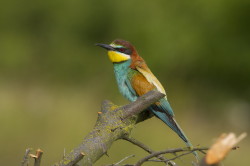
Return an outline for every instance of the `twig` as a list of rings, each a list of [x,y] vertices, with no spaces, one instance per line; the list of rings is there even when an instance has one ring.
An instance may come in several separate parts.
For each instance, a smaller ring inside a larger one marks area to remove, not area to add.
[[[209,150],[205,158],[205,159],[202,160],[201,165],[203,166],[207,166],[211,165],[216,164],[223,159],[230,150],[234,150],[239,148],[237,146],[235,147],[234,145],[246,137],[246,133],[241,134],[237,139],[235,135],[231,133],[227,135],[222,135],[218,140],[210,149],[206,147],[198,148],[189,149],[191,148],[183,148],[169,149],[161,151],[155,152],[143,158],[136,163],[135,166],[141,166],[144,162],[149,161],[149,159],[157,156],[161,154],[171,153],[184,152],[188,152],[175,157],[168,160],[173,160],[180,157],[191,153],[195,151],[200,151]],[[158,160],[153,160],[159,162],[161,162]]]
[[[124,158],[118,162],[114,164],[113,165],[113,166],[117,166],[126,160],[132,157],[135,157],[135,155],[132,155],[128,156]]]
[[[184,153],[176,156],[168,160],[171,161],[169,160],[174,160],[183,156],[187,155],[191,153],[193,153],[193,151],[189,151],[189,152]]]
[[[185,153],[183,153],[181,154],[169,159],[163,160],[148,160],[146,161],[160,162],[167,162],[173,160],[174,160],[183,156],[187,155],[191,153],[193,153],[193,151],[189,151]]]
[[[132,137],[124,137],[123,139],[141,148],[147,152],[151,154],[154,153],[156,152],[154,151],[146,145],[141,142],[137,140]],[[167,161],[164,163],[169,164],[172,166],[178,166],[177,164],[171,161],[172,162],[168,162],[171,160],[169,160],[163,156],[161,155],[157,155],[159,156],[155,156],[159,159],[161,160],[159,161],[164,161],[162,162]]]
[[[63,156],[62,158],[64,159],[66,154],[66,149],[64,147]]]
[[[141,148],[147,152],[149,153],[153,153],[154,151],[148,147],[148,146],[137,140],[132,137],[124,137],[123,139]]]
[[[34,166],[40,166],[41,160],[43,153],[44,152],[40,149],[37,149],[36,154],[37,155],[31,154],[30,153],[30,157],[34,158],[35,159]]]
[[[169,149],[161,151],[155,152],[143,158],[136,163],[135,166],[139,166],[143,164],[143,163],[147,161],[151,158],[155,157],[162,154],[171,153],[184,152],[188,151],[189,152],[204,150],[208,150],[208,148],[204,147],[202,148],[193,148],[192,150],[188,148],[183,148]]]
[[[200,152],[206,155],[207,154],[204,150],[200,150]]]
[[[23,158],[23,161],[21,162],[21,166],[28,166],[29,157],[28,157],[31,150],[31,148],[27,148],[25,152],[25,154]]]

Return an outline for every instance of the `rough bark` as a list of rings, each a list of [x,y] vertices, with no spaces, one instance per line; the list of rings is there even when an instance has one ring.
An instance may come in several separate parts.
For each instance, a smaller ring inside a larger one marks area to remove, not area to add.
[[[111,146],[113,142],[119,139],[122,139],[129,136],[132,129],[134,128],[135,124],[148,118],[151,117],[149,113],[140,113],[147,108],[152,104],[156,102],[165,95],[161,93],[156,91],[150,91],[150,92],[142,96],[136,101],[125,106],[119,106],[115,105],[109,101],[103,101],[102,106],[101,112],[98,112],[98,117],[95,125],[93,129],[84,139],[80,145],[75,148],[68,154],[64,158],[64,159],[53,165],[56,166],[69,166],[75,164],[71,162],[76,160],[82,154],[84,154],[83,161],[84,165],[91,165],[96,162],[99,158],[103,156]]]
[[[183,156],[191,153],[194,151],[199,151],[205,154],[204,158],[196,165],[205,166],[218,166],[231,150],[239,149],[235,145],[245,138],[247,134],[243,133],[238,138],[234,133],[222,134],[210,148],[183,148],[169,149],[156,152],[151,149],[139,141],[136,140],[130,136],[131,130],[134,128],[135,124],[150,118],[153,114],[146,110],[150,105],[156,102],[165,95],[156,91],[152,91],[137,99],[139,100],[124,106],[117,106],[109,101],[104,101],[102,104],[101,112],[98,112],[98,117],[95,125],[93,129],[83,140],[80,145],[75,148],[60,161],[53,166],[77,166],[78,161],[83,160],[83,165],[88,166],[92,165],[105,154],[107,154],[107,150],[111,147],[112,143],[119,139],[124,139],[141,148],[150,153],[151,154],[143,158],[136,163],[130,166],[139,166],[146,162],[163,162],[173,166],[177,166],[178,165],[172,161]],[[43,151],[39,148],[36,152],[36,155],[30,154],[29,155],[30,149],[27,149],[22,162],[21,163],[22,166],[28,165],[28,155],[35,159],[34,166],[40,166]],[[168,159],[161,154],[172,153],[177,155],[175,157]],[[122,162],[133,155],[131,155],[116,163],[117,166]],[[208,149],[207,153],[203,152]],[[178,152],[181,154],[176,154]],[[115,164],[111,164],[110,166]]]

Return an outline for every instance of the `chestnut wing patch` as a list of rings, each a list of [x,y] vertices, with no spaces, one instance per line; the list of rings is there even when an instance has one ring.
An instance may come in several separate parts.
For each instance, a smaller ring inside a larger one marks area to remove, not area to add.
[[[149,83],[145,77],[140,73],[136,74],[133,78],[132,77],[131,84],[133,88],[136,92],[139,95],[137,96],[141,96],[150,91],[154,89],[156,89],[156,88],[153,84]]]

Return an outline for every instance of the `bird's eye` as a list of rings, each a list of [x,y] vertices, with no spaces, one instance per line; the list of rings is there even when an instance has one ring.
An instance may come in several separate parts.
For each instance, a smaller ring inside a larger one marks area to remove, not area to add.
[[[124,53],[128,55],[131,55],[132,51],[131,50],[127,48],[122,47],[120,48],[116,48],[116,50],[122,53]]]
[[[126,49],[124,48],[119,48],[119,52],[123,52],[121,53],[125,52]]]

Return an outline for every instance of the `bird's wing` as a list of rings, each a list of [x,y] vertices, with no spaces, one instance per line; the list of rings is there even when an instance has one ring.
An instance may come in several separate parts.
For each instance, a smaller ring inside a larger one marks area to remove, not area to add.
[[[166,95],[166,93],[163,87],[156,77],[153,74],[148,68],[145,63],[145,66],[136,66],[136,68],[139,73],[134,76],[131,80],[131,85],[136,92],[139,96],[143,95],[148,92],[155,89],[162,93]],[[175,116],[174,115],[173,111],[166,97],[165,97],[159,101],[160,102],[155,103],[155,107],[156,107],[164,113],[166,113],[171,116]]]
[[[151,90],[156,89],[160,92],[166,94],[166,93],[163,87],[156,77],[153,74],[147,66],[142,60],[141,62],[137,62],[135,66],[136,69],[139,73],[131,80],[131,84],[137,94],[140,96],[150,91]],[[187,146],[192,147],[192,145],[174,118],[174,114],[172,109],[166,97],[164,97],[154,104],[149,108],[155,115],[165,123],[174,131],[179,135],[179,137],[183,139]],[[196,152],[194,152],[194,154],[198,159],[198,156]]]
[[[174,113],[172,109],[170,104],[166,98],[163,98],[158,101],[160,102],[154,103],[156,104],[152,106],[154,107],[152,107],[155,111],[160,112],[164,114],[167,113],[170,117],[174,117]]]
[[[140,66],[136,66],[136,69],[146,78],[148,82],[154,85],[158,91],[166,95],[166,93],[163,87],[156,77],[154,75],[146,65],[142,65]]]
[[[132,87],[131,83],[130,83],[129,79],[126,79],[125,82],[125,84],[130,92],[133,96],[137,96],[136,92],[135,91]]]

